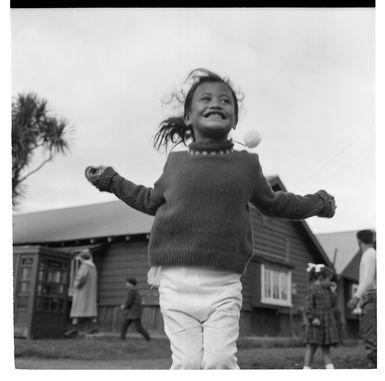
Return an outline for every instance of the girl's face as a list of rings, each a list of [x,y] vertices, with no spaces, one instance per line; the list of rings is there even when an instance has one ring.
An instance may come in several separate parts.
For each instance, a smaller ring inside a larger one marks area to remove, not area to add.
[[[330,278],[326,277],[324,279],[323,277],[320,281],[321,285],[326,288],[330,288],[331,284],[332,283]]]
[[[196,141],[211,141],[226,140],[229,132],[235,125],[235,115],[234,98],[229,88],[225,83],[217,82],[205,82],[198,86],[193,96],[190,109],[185,116],[185,122],[187,126],[191,126],[194,131]]]

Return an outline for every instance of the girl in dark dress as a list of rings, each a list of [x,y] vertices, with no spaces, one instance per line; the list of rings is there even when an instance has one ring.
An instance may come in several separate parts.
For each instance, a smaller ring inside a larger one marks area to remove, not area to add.
[[[340,336],[335,314],[335,307],[336,299],[330,288],[331,282],[333,275],[333,270],[322,264],[314,264],[310,263],[307,270],[311,284],[307,291],[305,298],[305,304],[304,309],[306,318],[305,331],[305,337],[306,347],[304,361],[304,369],[310,369],[314,354],[319,346],[321,349],[326,369],[334,369],[330,353],[330,347],[340,344]]]

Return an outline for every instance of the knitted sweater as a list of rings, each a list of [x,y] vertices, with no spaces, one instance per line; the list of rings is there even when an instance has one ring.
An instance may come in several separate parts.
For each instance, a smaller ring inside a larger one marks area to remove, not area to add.
[[[110,167],[106,168],[100,177],[94,184],[99,190],[111,192],[131,207],[155,217],[150,237],[148,250],[150,265],[164,265],[203,266],[243,273],[252,253],[252,235],[248,203],[253,203],[264,215],[297,220],[316,215],[330,217],[334,214],[334,204],[331,197],[324,191],[320,191],[313,195],[300,196],[286,192],[274,192],[262,172],[258,156],[245,151],[232,151],[232,142],[218,143],[191,143],[188,152],[171,152],[168,156],[162,175],[156,182],[153,188],[137,185],[122,177]]]

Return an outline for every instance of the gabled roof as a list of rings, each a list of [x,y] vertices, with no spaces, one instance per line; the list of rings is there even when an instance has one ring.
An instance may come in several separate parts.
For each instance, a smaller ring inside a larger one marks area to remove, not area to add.
[[[116,237],[120,236],[142,234],[148,234],[151,230],[154,217],[144,214],[129,207],[121,201],[115,201],[58,209],[13,215],[13,241],[14,245],[37,244],[82,240],[88,240],[94,238]],[[330,260],[314,234],[304,220],[299,222],[326,263],[330,265]],[[268,176],[267,178],[271,185],[275,189],[286,191],[285,187],[278,176]]]
[[[357,254],[358,246],[356,236],[357,231],[346,231],[342,232],[327,233],[317,234],[317,237],[331,261],[335,263],[334,264],[337,274],[342,274],[347,265],[352,261],[353,257]]]
[[[349,278],[351,280],[358,282],[359,278],[359,269],[360,263],[362,256],[362,251],[358,250],[351,260],[342,272],[342,274],[345,278]]]

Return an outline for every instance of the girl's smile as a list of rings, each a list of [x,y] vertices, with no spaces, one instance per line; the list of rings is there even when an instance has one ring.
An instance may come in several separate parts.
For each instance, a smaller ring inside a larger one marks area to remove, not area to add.
[[[229,132],[235,125],[235,118],[234,101],[233,96],[229,88],[225,83],[217,82],[207,82],[200,85],[196,90],[192,99],[190,110],[185,117],[186,125],[192,125],[194,132],[196,141],[226,140]]]

